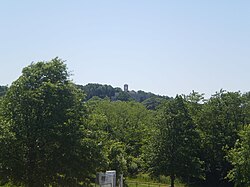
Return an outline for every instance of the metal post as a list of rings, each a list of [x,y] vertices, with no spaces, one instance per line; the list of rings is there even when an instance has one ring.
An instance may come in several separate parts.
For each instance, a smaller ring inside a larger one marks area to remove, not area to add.
[[[123,187],[123,174],[121,174],[120,177],[120,187]]]

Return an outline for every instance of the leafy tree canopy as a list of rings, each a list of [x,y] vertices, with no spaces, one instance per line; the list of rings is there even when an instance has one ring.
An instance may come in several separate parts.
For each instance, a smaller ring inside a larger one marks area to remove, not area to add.
[[[11,181],[13,184],[29,186],[27,187],[50,185],[71,186],[76,183],[84,182],[91,174],[95,173],[100,157],[100,152],[96,142],[92,136],[92,132],[85,123],[87,115],[86,108],[84,102],[84,95],[82,91],[76,88],[74,84],[69,79],[69,74],[65,64],[58,57],[48,62],[40,62],[34,63],[23,69],[22,74],[17,80],[13,82],[2,101],[0,117],[1,120],[0,129],[1,148],[0,153],[0,181],[5,182]]]
[[[227,153],[227,149],[232,148],[238,138],[238,131],[244,126],[245,122],[245,110],[243,106],[244,102],[240,93],[238,92],[226,92],[222,90],[214,95],[206,102],[202,108],[202,112],[198,122],[199,126],[198,125],[202,139],[203,154],[202,158],[206,164],[206,178],[209,183],[218,183],[225,182],[225,178],[228,172],[232,168],[231,164],[227,161],[225,157]]]
[[[249,176],[250,170],[250,125],[247,126],[242,129],[239,134],[240,138],[236,141],[234,148],[230,150],[227,157],[230,162],[233,166],[233,169],[229,172],[227,176],[230,180],[235,182],[235,186],[238,187],[249,187],[250,185],[250,174]]]
[[[175,177],[180,177],[184,180],[189,181],[190,178],[195,177],[203,177],[202,168],[202,163],[197,154],[199,149],[200,138],[195,125],[192,120],[188,112],[187,107],[184,102],[181,96],[177,96],[175,99],[164,103],[160,108],[157,123],[157,127],[158,131],[156,133],[152,143],[151,164],[151,170],[155,176],[161,175],[170,176],[171,180],[171,187],[173,187],[174,183]]]

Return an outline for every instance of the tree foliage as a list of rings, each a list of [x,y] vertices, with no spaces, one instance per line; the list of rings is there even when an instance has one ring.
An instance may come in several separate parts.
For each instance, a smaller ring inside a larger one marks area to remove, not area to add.
[[[90,83],[84,86],[80,85],[77,86],[85,92],[87,96],[86,95],[86,100],[88,100],[95,96],[97,96],[103,99],[106,97],[107,97],[111,98],[115,96],[116,90],[116,89],[109,85],[105,85],[99,84]]]
[[[175,186],[174,185],[174,181],[176,177],[180,177],[187,181],[193,177],[202,177],[202,163],[197,154],[199,147],[199,135],[193,122],[188,112],[187,107],[184,102],[181,96],[177,96],[175,99],[165,103],[160,109],[157,124],[157,128],[158,130],[153,139],[151,161],[151,169],[154,175],[161,175],[170,176],[171,180],[171,187]]]
[[[240,131],[239,136],[240,137],[236,142],[234,148],[230,150],[227,157],[231,164],[233,165],[233,169],[229,172],[227,176],[230,180],[235,182],[235,186],[238,187],[249,187],[250,185],[250,174],[249,176],[250,170],[250,125],[246,126],[244,129]]]
[[[227,149],[233,148],[234,144],[238,137],[238,131],[243,127],[244,123],[244,111],[242,98],[240,93],[236,92],[226,92],[222,90],[210,98],[208,102],[204,104],[202,112],[199,123],[199,127],[202,138],[203,153],[202,156],[206,164],[206,178],[209,183],[218,183],[225,182],[225,178],[228,172],[232,168],[231,164],[227,161],[225,157],[227,153]]]
[[[142,150],[142,146],[145,145],[149,136],[149,132],[151,121],[151,112],[146,110],[146,109],[142,104],[134,102],[121,102],[123,101],[112,102],[107,99],[101,100],[96,99],[92,100],[88,100],[88,104],[92,111],[91,115],[96,124],[98,124],[103,133],[102,144],[105,144],[104,148],[108,159],[108,169],[114,169],[113,158],[115,159],[119,166],[119,172],[132,175],[142,170],[142,162],[141,158]],[[124,165],[126,162],[126,168]]]
[[[23,69],[22,74],[10,87],[2,101],[1,120],[1,150],[0,158],[1,162],[0,169],[0,176],[2,181],[6,181],[10,180],[15,184],[19,185],[23,184],[30,187],[36,186],[61,185],[71,186],[74,183],[83,181],[93,173],[97,167],[99,155],[99,151],[95,141],[91,136],[91,131],[88,130],[85,123],[87,114],[84,102],[84,94],[74,86],[68,78],[69,76],[65,65],[62,60],[55,58],[48,62],[37,62]]]

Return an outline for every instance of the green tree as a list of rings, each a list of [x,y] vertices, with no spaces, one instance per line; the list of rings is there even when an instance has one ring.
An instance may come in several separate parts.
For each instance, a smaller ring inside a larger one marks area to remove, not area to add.
[[[198,92],[192,91],[189,95],[185,96],[184,95],[184,99],[186,103],[190,114],[193,120],[196,124],[198,124],[200,119],[203,106],[206,101],[204,98],[204,94],[199,94]]]
[[[157,108],[160,104],[170,98],[163,98],[155,96],[154,96],[152,97],[151,97],[143,101],[142,103],[147,109],[152,110],[156,110]]]
[[[120,168],[120,173],[126,174],[133,175],[137,173],[142,170],[142,158],[141,160],[142,147],[147,144],[152,117],[151,112],[146,109],[142,104],[135,102],[124,102],[120,101],[112,102],[106,99],[102,100],[98,99],[90,99],[87,103],[91,111],[92,122],[99,125],[100,130],[103,132],[101,141],[109,164],[107,168],[109,169]],[[124,163],[126,163],[126,167],[124,167]],[[118,165],[115,167],[115,163]]]
[[[241,106],[240,106],[244,111],[243,117],[244,119],[244,124],[250,124],[250,92],[248,92],[242,95],[242,101],[243,99]]]
[[[193,122],[188,112],[187,106],[185,104],[181,96],[177,96],[175,99],[165,103],[160,107],[157,123],[157,131],[153,139],[151,155],[148,155],[152,158],[151,163],[151,168],[153,175],[159,176],[160,175],[170,176],[171,182],[171,187],[174,187],[174,182],[176,177],[179,177],[188,182],[190,178],[197,177],[202,177],[202,163],[198,157],[197,153],[199,148],[199,135]]]
[[[244,129],[240,131],[239,135],[240,137],[236,142],[234,148],[230,150],[227,157],[230,162],[233,166],[233,169],[229,172],[227,176],[230,180],[235,182],[235,186],[238,187],[249,187],[250,185],[250,125],[249,125],[244,128]]]
[[[86,99],[87,100],[88,100],[95,96],[102,98],[108,97],[111,98],[115,96],[115,92],[116,92],[115,88],[113,88],[113,87],[109,85],[93,84],[90,83],[84,86],[80,85],[76,85],[81,89],[87,94]]]
[[[110,141],[109,152],[108,156],[109,162],[109,169],[112,170],[116,170],[117,176],[119,176],[121,174],[127,174],[127,164],[126,155],[127,157],[125,150],[125,145],[121,142],[114,141]]]
[[[225,157],[228,149],[232,148],[238,138],[238,131],[244,126],[245,120],[245,114],[244,103],[241,94],[238,92],[226,92],[222,90],[221,91],[212,96],[202,107],[202,113],[200,118],[198,127],[200,131],[202,139],[202,147],[203,153],[202,158],[205,162],[205,167],[206,179],[208,183],[213,183],[213,185],[217,185],[220,183],[229,183],[225,178],[232,165],[227,161]]]
[[[0,176],[2,181],[7,179],[18,185],[24,185],[30,187],[35,187],[52,185],[69,186],[75,185],[85,181],[91,174],[95,173],[99,160],[100,152],[91,130],[86,123],[87,112],[84,102],[84,96],[83,92],[76,88],[74,84],[70,81],[66,66],[61,59],[55,58],[48,62],[40,62],[34,63],[23,69],[22,74],[10,87],[2,101],[1,118],[1,123],[0,128],[4,130],[0,132],[1,143],[0,166]]]
[[[117,95],[116,100],[125,101],[132,101],[133,99],[129,93],[127,92],[121,92]]]

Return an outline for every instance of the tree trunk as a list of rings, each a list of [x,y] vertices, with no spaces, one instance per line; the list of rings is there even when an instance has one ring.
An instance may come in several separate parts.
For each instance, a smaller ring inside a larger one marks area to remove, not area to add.
[[[171,183],[171,187],[174,187],[175,176],[176,175],[172,174],[170,176]]]
[[[29,187],[36,187],[35,182],[36,179],[35,178],[35,151],[34,152],[35,148],[33,140],[32,142],[31,140],[28,144],[27,163],[27,180],[28,178],[27,185]]]

